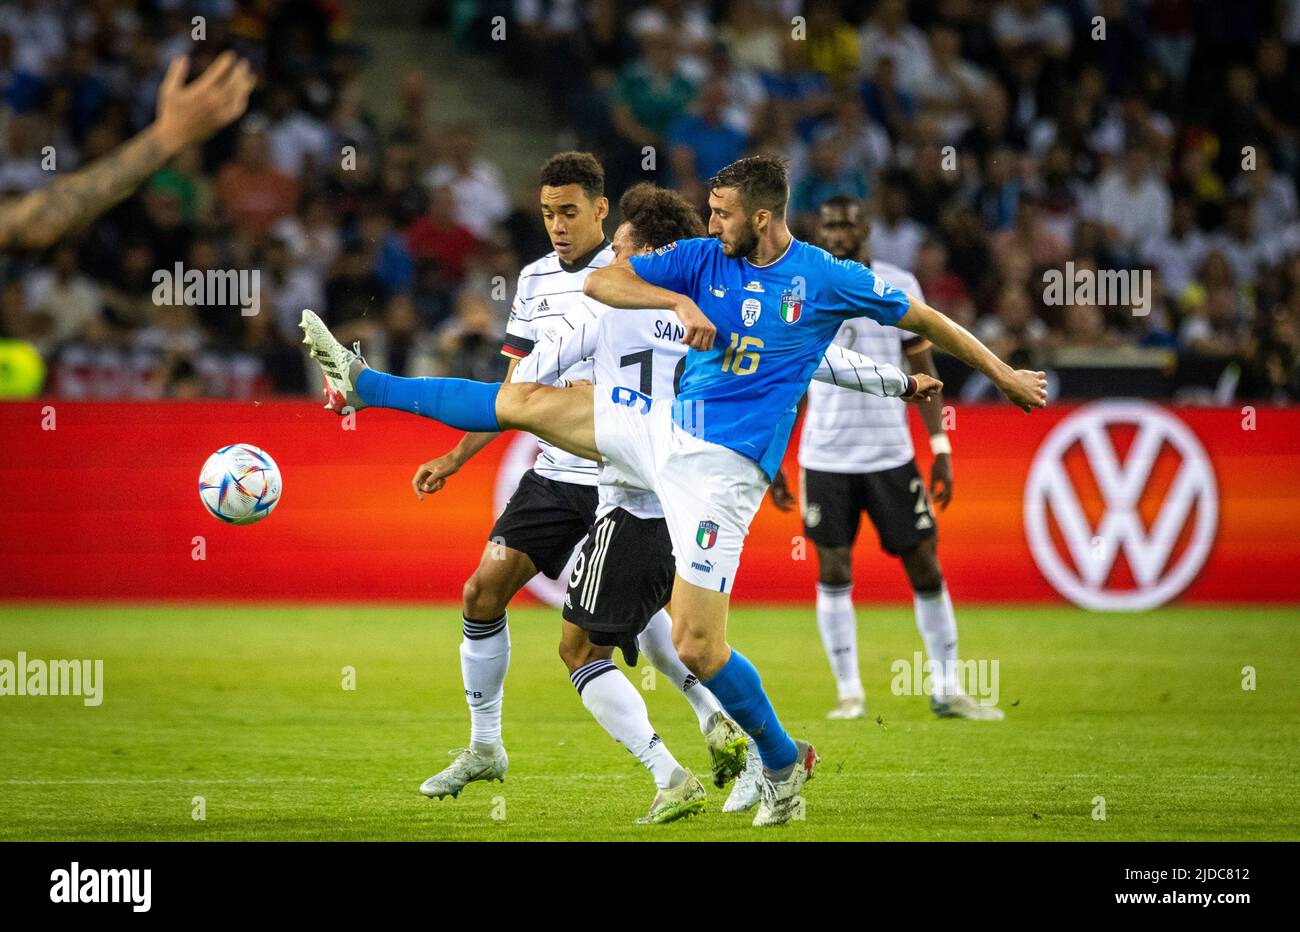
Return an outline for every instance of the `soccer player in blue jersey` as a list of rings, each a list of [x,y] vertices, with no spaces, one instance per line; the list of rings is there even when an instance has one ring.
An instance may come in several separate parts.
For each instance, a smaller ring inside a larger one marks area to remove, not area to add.
[[[690,348],[676,401],[657,401],[627,388],[557,387],[532,383],[492,384],[453,379],[402,379],[369,370],[356,354],[336,342],[316,316],[304,311],[303,329],[335,398],[410,411],[465,430],[524,429],[579,456],[602,462],[602,480],[655,492],[663,508],[674,552],[673,639],[681,659],[757,744],[765,769],[755,825],[783,824],[803,812],[802,790],[819,759],[813,745],[785,733],[753,665],[726,641],[727,612],[745,535],[783,456],[801,395],[844,318],[863,315],[919,334],[979,370],[1025,411],[1046,405],[1045,374],[1011,368],[946,316],[878,279],[869,268],[794,239],[784,219],[789,186],[783,159],[749,157],[726,167],[711,180],[709,238],[683,240],[591,273],[583,287],[588,296],[615,308],[668,308],[678,316]]]

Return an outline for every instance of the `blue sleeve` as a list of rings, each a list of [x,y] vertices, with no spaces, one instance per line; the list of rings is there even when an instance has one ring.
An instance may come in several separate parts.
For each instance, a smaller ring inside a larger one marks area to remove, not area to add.
[[[909,299],[906,293],[877,276],[870,268],[855,261],[829,258],[829,267],[832,292],[831,296],[836,305],[833,309],[848,317],[866,316],[884,325],[895,326],[909,308]]]
[[[702,264],[702,247],[708,240],[690,239],[670,243],[645,254],[631,257],[629,261],[634,272],[646,282],[694,298],[696,284]]]

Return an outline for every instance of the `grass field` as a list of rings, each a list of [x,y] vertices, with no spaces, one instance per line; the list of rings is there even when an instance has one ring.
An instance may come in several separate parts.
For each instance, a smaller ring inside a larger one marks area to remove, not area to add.
[[[959,608],[963,657],[997,660],[1005,723],[935,721],[923,698],[891,694],[889,663],[921,649],[909,607],[861,609],[862,666],[872,715],[867,722],[829,722],[822,717],[835,698],[810,608],[741,608],[732,613],[732,640],[756,662],[789,731],[815,741],[824,760],[807,792],[808,820],[779,829],[752,830],[747,815],[722,815],[716,790],[704,816],[667,826],[634,826],[653,795],[647,773],[588,717],[556,656],[557,615],[541,608],[512,611],[514,653],[506,693],[504,734],[512,765],[506,784],[472,784],[458,800],[427,801],[415,790],[467,736],[457,654],[459,617],[454,607],[278,606],[0,606],[0,658],[103,658],[105,700],[95,709],[72,697],[0,697],[0,839],[106,840],[111,839],[755,839],[1300,839],[1300,613],[1295,609],[1167,609],[1141,616],[1095,615],[1062,608]],[[662,678],[646,698],[658,730],[687,767],[708,770],[694,715]],[[1257,670],[1257,689],[1241,688],[1246,665]],[[345,666],[356,668],[356,690],[341,688]],[[1093,819],[1096,796],[1105,798],[1106,820]],[[193,819],[195,796],[205,799],[206,819]]]

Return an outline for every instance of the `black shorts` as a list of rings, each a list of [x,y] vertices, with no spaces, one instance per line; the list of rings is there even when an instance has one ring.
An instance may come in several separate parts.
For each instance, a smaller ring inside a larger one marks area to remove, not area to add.
[[[571,574],[563,608],[564,619],[586,630],[593,644],[620,647],[628,664],[636,664],[636,638],[647,625],[651,616],[669,601],[675,574],[675,564],[670,536],[664,518],[639,518],[620,508],[615,508],[595,523]]]
[[[801,504],[806,536],[820,547],[849,547],[857,537],[861,513],[865,511],[876,528],[882,549],[895,557],[904,554],[937,535],[935,521],[924,482],[914,460],[892,469],[869,473],[832,473],[808,469],[802,470]]]
[[[598,496],[596,487],[547,479],[530,469],[523,476],[491,532],[491,540],[527,554],[540,572],[552,579],[558,579],[576,546],[588,532],[594,520]]]

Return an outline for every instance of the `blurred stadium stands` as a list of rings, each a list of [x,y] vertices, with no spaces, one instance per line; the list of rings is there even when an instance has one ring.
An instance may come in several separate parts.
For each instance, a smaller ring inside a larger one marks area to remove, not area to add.
[[[505,368],[497,352],[519,266],[549,250],[533,201],[531,167],[561,145],[592,149],[607,165],[610,199],[645,178],[682,189],[703,207],[710,173],[743,153],[779,152],[792,161],[792,223],[807,236],[819,202],[841,192],[867,200],[872,218],[871,254],[914,270],[930,300],[1014,362],[1050,368],[1061,396],[1140,395],[1192,402],[1289,401],[1300,395],[1300,225],[1295,182],[1300,165],[1300,1],[1215,3],[1186,0],[876,0],[750,0],[622,2],[611,0],[465,0],[410,4],[400,15],[383,4],[318,0],[104,0],[0,2],[0,197],[28,191],[69,170],[104,153],[148,122],[165,62],[188,51],[198,69],[225,46],[251,55],[263,78],[248,117],[200,150],[190,151],[90,229],[42,254],[0,256],[0,373],[11,394],[30,393],[33,380],[12,376],[24,347],[34,346],[46,362],[45,396],[77,398],[254,397],[315,391],[293,329],[301,307],[318,309],[343,337],[363,340],[370,362],[399,373],[497,378]],[[158,303],[152,276],[179,263],[190,269],[259,269],[262,311],[249,317],[232,305]],[[1080,271],[1151,270],[1149,314],[1124,303],[1044,300],[1044,273],[1070,261]],[[949,359],[940,362],[956,398],[980,399],[983,387]],[[203,17],[205,38],[193,40],[194,17]],[[517,126],[503,147],[501,124]]]

